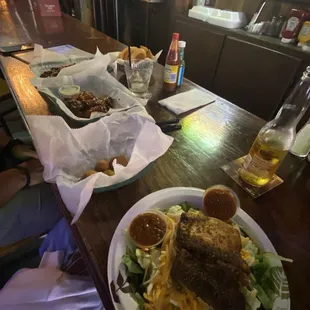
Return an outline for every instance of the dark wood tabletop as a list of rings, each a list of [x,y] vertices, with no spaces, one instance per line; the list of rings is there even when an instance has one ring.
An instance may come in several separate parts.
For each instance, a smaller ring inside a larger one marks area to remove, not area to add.
[[[107,259],[110,242],[116,227],[124,214],[140,199],[153,192],[165,188],[179,186],[195,187],[204,189],[215,184],[224,184],[230,186],[239,196],[242,208],[260,225],[272,242],[279,254],[293,259],[295,263],[285,266],[290,288],[292,309],[309,309],[310,305],[307,286],[310,276],[310,164],[289,154],[278,172],[284,180],[283,184],[257,199],[252,198],[221,170],[220,166],[234,159],[246,154],[264,121],[228,102],[219,98],[215,102],[182,118],[182,130],[173,132],[174,142],[166,154],[157,160],[153,168],[141,179],[116,191],[94,194],[77,223],[71,226],[78,245],[85,260],[104,304],[107,309],[113,309],[109,293],[107,278]],[[59,18],[64,31],[51,35],[45,31],[40,17],[30,10],[23,10],[19,15],[31,39],[46,47],[62,44],[70,44],[89,52],[94,52],[97,44],[103,53],[122,49],[122,44],[66,15]],[[33,76],[28,65],[12,57],[0,57],[1,68],[8,82],[22,116],[35,114],[44,115],[51,114],[48,105],[29,82],[29,78]],[[149,113],[157,120],[166,120],[175,116],[160,106],[157,101],[167,95],[162,92],[163,68],[157,64],[153,74],[154,81],[151,90],[154,95],[146,107]],[[201,88],[186,79],[180,91],[184,91],[194,88]],[[0,2],[0,21],[4,17],[10,21],[9,10],[1,10],[4,1]],[[61,203],[63,213],[70,222],[71,217],[64,205]],[[9,33],[1,25],[0,35]],[[33,17],[38,28],[33,28]],[[56,187],[55,192],[61,200]],[[9,26],[14,28],[15,21]]]

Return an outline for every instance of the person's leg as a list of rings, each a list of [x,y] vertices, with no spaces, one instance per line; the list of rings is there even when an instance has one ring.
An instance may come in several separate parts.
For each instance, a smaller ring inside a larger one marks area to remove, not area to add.
[[[4,206],[0,208],[0,246],[4,246],[11,244],[27,237],[34,236],[47,232],[52,229],[61,217],[56,200],[49,184],[44,183],[39,185],[27,188],[21,191],[16,195]]]

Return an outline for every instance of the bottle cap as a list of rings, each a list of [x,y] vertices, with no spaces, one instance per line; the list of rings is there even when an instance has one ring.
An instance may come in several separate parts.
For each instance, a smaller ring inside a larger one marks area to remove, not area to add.
[[[173,38],[175,40],[179,40],[179,33],[173,33],[172,39]]]
[[[281,42],[286,43],[292,43],[293,41],[293,39],[283,38],[282,37]]]
[[[184,41],[179,41],[179,47],[184,48],[186,47],[186,42]]]

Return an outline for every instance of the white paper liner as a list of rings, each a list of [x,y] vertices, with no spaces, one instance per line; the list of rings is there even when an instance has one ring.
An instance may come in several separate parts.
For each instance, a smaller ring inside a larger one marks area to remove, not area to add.
[[[44,72],[54,67],[72,64],[75,64],[71,66],[66,68],[61,69],[58,76],[65,75],[72,75],[79,72],[97,65],[99,59],[100,62],[107,67],[109,66],[116,73],[116,60],[118,56],[118,52],[110,53],[103,55],[97,47],[95,55],[92,55],[83,51],[80,51],[74,48],[70,51],[64,54],[62,53],[58,53],[49,49],[44,49],[41,45],[35,44],[34,52],[33,58],[30,64],[30,68],[34,74],[38,77]],[[57,50],[57,47],[54,48]]]
[[[39,157],[44,167],[44,181],[51,183],[56,183],[62,198],[69,211],[74,215],[73,223],[77,221],[90,199],[94,188],[100,188],[123,182],[135,176],[151,163],[164,154],[173,142],[173,138],[164,134],[158,126],[141,116],[125,114],[121,117],[115,114],[78,129],[71,129],[60,116],[26,116]],[[81,176],[88,170],[93,169],[98,160],[107,159],[121,155],[126,156],[129,160],[127,167],[114,163],[115,176],[108,176],[102,173],[97,173],[85,179],[80,181]]]
[[[162,49],[161,51],[160,51],[155,55],[154,55],[152,59],[148,58],[145,59],[147,60],[151,60],[155,62],[157,62],[163,51]],[[121,53],[119,52],[115,53],[116,57],[117,55],[116,63],[121,65],[125,65],[123,64],[127,61],[120,58],[118,58],[118,55]]]

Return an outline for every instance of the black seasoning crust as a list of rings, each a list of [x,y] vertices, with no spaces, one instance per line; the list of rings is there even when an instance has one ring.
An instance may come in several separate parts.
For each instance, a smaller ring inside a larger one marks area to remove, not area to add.
[[[107,97],[103,99],[94,96],[91,92],[87,91],[82,91],[81,93],[65,98],[64,101],[66,105],[76,116],[84,118],[89,118],[92,112],[96,112],[107,113],[112,106],[112,102],[111,98]]]
[[[183,213],[178,224],[176,239],[176,244],[178,253],[173,263],[171,274],[173,280],[187,287],[216,309],[236,309],[240,310],[245,308],[245,303],[243,295],[239,291],[239,284],[245,285],[248,284],[250,270],[247,264],[243,261],[240,254],[241,246],[241,240],[239,232],[232,226],[218,219],[189,213]]]
[[[75,63],[67,65],[51,68],[51,69],[44,72],[39,76],[42,78],[56,77],[59,74],[60,70],[64,68],[69,67],[75,64]]]
[[[212,264],[205,263],[198,260],[185,249],[180,249],[177,254],[171,269],[171,276],[174,281],[185,286],[206,302],[216,310],[245,310],[245,301],[243,296],[240,292],[238,283],[234,279],[227,275],[225,270]]]
[[[242,246],[239,232],[232,226],[218,219],[204,216],[198,216],[194,214],[183,213],[181,216],[177,232],[176,240],[179,247],[183,247],[189,251],[193,251],[197,254],[208,258],[208,260],[215,261],[219,259],[225,262],[236,266],[249,275],[250,271],[248,266],[241,257],[240,253]]]

